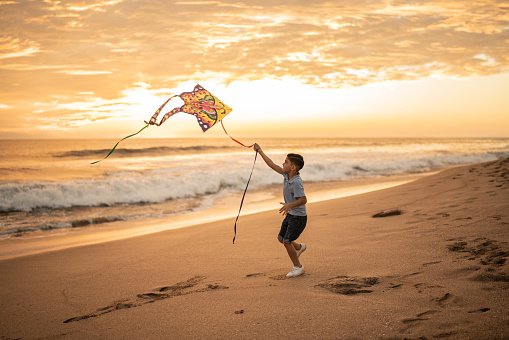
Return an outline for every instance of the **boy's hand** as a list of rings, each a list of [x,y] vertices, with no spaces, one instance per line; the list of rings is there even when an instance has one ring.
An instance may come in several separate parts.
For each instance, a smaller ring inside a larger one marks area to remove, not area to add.
[[[291,207],[289,203],[286,203],[280,202],[281,205],[284,205],[280,208],[279,212],[284,216],[290,211]]]
[[[261,149],[261,148],[256,142],[253,147],[255,151],[260,151]]]

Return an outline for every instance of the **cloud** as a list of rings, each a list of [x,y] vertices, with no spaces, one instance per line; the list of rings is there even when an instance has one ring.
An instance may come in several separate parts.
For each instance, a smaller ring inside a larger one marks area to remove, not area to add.
[[[259,2],[255,7],[241,2],[213,1],[140,2],[120,1],[70,2],[49,1],[37,8],[33,5],[11,4],[26,10],[31,15],[20,24],[12,23],[35,40],[29,43],[23,35],[10,38],[19,45],[3,55],[12,56],[32,55],[42,50],[37,60],[25,61],[32,64],[42,63],[49,68],[54,61],[71,60],[80,65],[101,64],[105,66],[119,65],[121,73],[142,71],[146,76],[158,78],[162,70],[166,76],[191,76],[205,72],[229,74],[228,80],[274,78],[289,75],[305,82],[327,87],[354,86],[390,79],[410,78],[397,71],[399,65],[414,67],[413,77],[425,77],[438,72],[448,76],[488,75],[507,71],[509,13],[495,1],[467,3],[461,1],[417,2],[408,3],[400,1],[379,2],[365,1],[340,3],[315,1],[309,2],[293,1],[285,5]],[[482,53],[492,59],[493,63],[489,65],[476,63],[474,56]],[[351,77],[351,69],[369,70],[371,77]],[[57,42],[47,29],[54,29],[60,38]],[[438,71],[422,65],[431,65],[439,66]],[[19,21],[14,14],[11,21]],[[18,42],[26,42],[24,49]],[[335,81],[331,74],[339,75]]]
[[[50,99],[43,102],[38,102],[34,103],[31,113],[26,114],[26,119],[32,128],[42,130],[46,130],[54,128],[56,130],[66,130],[99,121],[120,121],[141,120],[152,112],[147,112],[147,107],[151,107],[155,108],[159,106],[164,98],[174,92],[174,90],[168,89],[152,89],[148,84],[142,83],[137,83],[132,87],[123,91],[119,97],[114,99],[107,99],[96,96],[94,92],[85,92],[70,96],[66,95],[52,95]]]
[[[212,80],[225,83],[264,79],[293,79],[299,82],[325,88],[355,87],[379,82],[416,80],[430,77],[451,78],[494,75],[509,71],[509,6],[494,0],[462,1],[345,0],[340,2],[315,0],[275,2],[270,0],[260,1],[165,1],[159,0],[135,1],[123,0],[101,1],[3,1],[0,43],[0,102],[10,108],[18,117],[32,117],[26,104],[20,104],[29,98],[34,102],[53,104],[53,96],[60,95],[60,105],[79,103],[85,108],[78,114],[50,109],[72,120],[83,121],[95,119],[100,116],[83,102],[82,93],[92,93],[106,102],[124,97],[124,92],[141,81],[155,88],[173,88],[188,80]]]
[[[89,75],[106,74],[110,74],[113,72],[109,71],[101,71],[83,70],[59,70],[61,71],[57,71],[57,73],[62,73],[70,75]]]
[[[60,12],[73,11],[79,12],[92,10],[93,11],[105,11],[107,6],[117,5],[125,0],[112,0],[108,1],[96,0],[97,1],[90,0],[85,2],[85,5],[83,1],[78,1],[68,0],[64,2],[57,0],[45,0],[46,5],[47,5],[46,9],[50,11]]]
[[[9,35],[0,35],[0,59],[5,59],[10,58],[31,56],[39,51],[39,45],[35,42],[27,39],[23,40],[18,37],[14,37]]]

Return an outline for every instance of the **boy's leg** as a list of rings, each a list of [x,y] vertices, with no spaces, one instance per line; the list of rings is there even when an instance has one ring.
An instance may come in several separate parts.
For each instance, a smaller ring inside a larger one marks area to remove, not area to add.
[[[290,243],[283,243],[294,266],[298,267],[302,267],[302,266],[297,255],[297,252],[293,244],[294,242]]]
[[[294,241],[293,240],[292,244],[296,251],[301,249],[301,244]]]
[[[288,214],[283,222],[278,238],[281,243],[283,243],[292,262],[296,267],[302,267],[299,258],[297,251],[301,249],[301,245],[295,241],[300,235],[304,229],[307,221],[307,217],[296,217],[292,215]]]

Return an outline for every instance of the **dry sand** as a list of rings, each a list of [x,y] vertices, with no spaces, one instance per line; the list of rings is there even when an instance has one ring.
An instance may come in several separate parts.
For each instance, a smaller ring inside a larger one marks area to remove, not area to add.
[[[308,225],[300,240],[309,246],[300,258],[307,271],[302,277],[286,279],[285,275],[292,267],[284,248],[276,240],[281,218],[276,211],[241,216],[236,245],[231,244],[231,219],[116,241],[49,252],[0,261],[0,339],[242,339],[275,338],[358,339],[509,339],[509,273],[506,261],[509,254],[509,159],[501,161],[458,167],[398,187],[308,205]],[[391,216],[373,218],[375,213],[397,211]]]

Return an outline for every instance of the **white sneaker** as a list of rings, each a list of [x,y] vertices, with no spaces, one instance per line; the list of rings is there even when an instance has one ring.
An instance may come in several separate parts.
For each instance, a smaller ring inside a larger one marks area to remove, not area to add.
[[[301,247],[298,251],[297,249],[297,256],[300,257],[301,253],[305,251],[307,247],[306,246],[306,245],[301,243],[301,245],[300,243]]]
[[[294,266],[292,270],[285,276],[289,278],[294,277],[296,277],[302,275],[305,271],[303,265],[302,267],[298,267]]]

